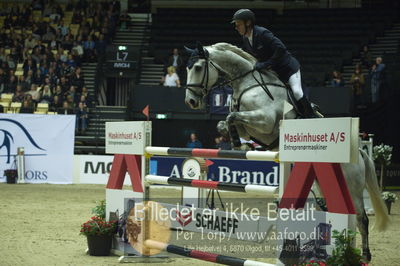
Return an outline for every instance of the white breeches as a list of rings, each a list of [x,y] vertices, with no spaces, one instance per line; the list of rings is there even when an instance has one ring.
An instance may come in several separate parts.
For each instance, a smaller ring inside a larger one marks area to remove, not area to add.
[[[297,72],[290,76],[290,77],[288,82],[293,92],[294,96],[297,101],[301,99],[303,96],[303,92],[301,82],[301,74],[299,69]]]

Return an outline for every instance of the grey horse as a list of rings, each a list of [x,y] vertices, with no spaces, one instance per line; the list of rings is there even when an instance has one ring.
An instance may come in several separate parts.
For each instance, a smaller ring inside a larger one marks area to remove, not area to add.
[[[251,71],[256,61],[254,57],[235,46],[225,43],[218,43],[211,46],[204,47],[199,44],[196,50],[191,50],[191,57],[188,63],[187,87],[185,101],[187,105],[194,109],[200,109],[204,107],[204,98],[221,77],[228,81],[233,89],[233,106],[236,106],[227,117],[226,121],[219,122],[218,127],[221,133],[226,134],[229,126],[234,125],[240,137],[246,140],[255,139],[267,145],[275,143],[279,136],[279,122],[283,117],[283,103],[289,99],[284,85],[273,72],[269,71],[262,73]],[[362,237],[362,250],[364,258],[370,261],[371,257],[368,240],[369,226],[369,220],[364,209],[363,192],[365,186],[370,194],[376,217],[374,229],[381,231],[386,229],[389,223],[389,217],[383,201],[380,196],[380,192],[376,177],[374,165],[371,159],[364,151],[360,150],[358,164],[341,164],[346,180],[357,214],[357,225]],[[297,117],[296,112],[292,111],[284,117],[289,119]]]

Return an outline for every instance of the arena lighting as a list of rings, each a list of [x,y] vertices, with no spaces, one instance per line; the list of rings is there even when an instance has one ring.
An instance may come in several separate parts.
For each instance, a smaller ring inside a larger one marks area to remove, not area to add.
[[[166,114],[156,114],[156,119],[167,119],[168,117],[168,115]]]
[[[127,50],[127,46],[118,46],[118,50],[120,51],[124,51]]]

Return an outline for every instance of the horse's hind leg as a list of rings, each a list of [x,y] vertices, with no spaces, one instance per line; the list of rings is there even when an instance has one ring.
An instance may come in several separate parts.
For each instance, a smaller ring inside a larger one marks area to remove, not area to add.
[[[368,232],[369,221],[368,217],[364,209],[361,214],[359,212],[357,215],[357,225],[359,230],[361,234],[362,242],[362,254],[364,258],[368,261],[371,261],[372,256],[371,255],[369,248],[369,242],[368,238],[369,230]]]

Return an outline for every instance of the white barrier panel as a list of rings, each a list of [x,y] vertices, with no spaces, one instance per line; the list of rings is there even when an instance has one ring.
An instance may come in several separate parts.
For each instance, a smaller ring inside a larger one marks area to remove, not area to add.
[[[15,169],[14,160],[18,147],[24,147],[25,153],[25,182],[30,183],[43,183],[66,184],[72,183],[73,156],[74,148],[75,115],[44,115],[22,114],[0,114],[0,182],[4,182],[6,178],[2,178],[5,169]]]
[[[359,142],[358,138],[359,122],[359,118],[325,118],[321,119],[281,120],[280,139],[279,143],[280,161],[285,162],[308,162],[355,163],[358,161],[358,154]]]

